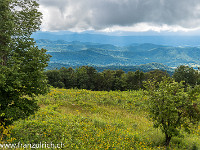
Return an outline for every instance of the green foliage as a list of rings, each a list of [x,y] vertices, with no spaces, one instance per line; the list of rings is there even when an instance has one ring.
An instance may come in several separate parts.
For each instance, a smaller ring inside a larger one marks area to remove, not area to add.
[[[146,98],[142,91],[132,92],[128,91],[124,92],[117,92],[113,91],[109,92],[105,91],[92,91],[72,89],[68,90],[64,89],[52,89],[48,95],[41,95],[38,99],[38,104],[43,105],[41,108],[34,116],[31,116],[25,120],[21,120],[15,123],[10,136],[14,139],[11,143],[38,143],[42,142],[53,143],[64,143],[64,149],[138,149],[141,147],[151,149],[152,143],[144,136],[140,134],[140,131],[136,131],[137,128],[142,128],[141,124],[150,124],[146,118],[144,121],[146,123],[141,123],[140,119],[131,120],[130,118],[137,118],[138,113],[142,107],[146,100]],[[136,101],[140,99],[140,104]]]
[[[76,69],[76,84],[77,88],[82,89],[89,89],[94,90],[95,85],[93,84],[95,84],[95,80],[97,72],[93,67],[83,66],[81,67]]]
[[[61,88],[65,86],[63,82],[62,81],[62,77],[60,72],[58,71],[60,70],[52,70],[44,73],[47,75],[48,79],[48,83],[52,85],[50,86],[52,86],[56,87]]]
[[[64,82],[64,87],[68,89],[69,88],[74,87],[75,81],[74,82],[75,78],[75,73],[73,69],[71,67],[67,69],[63,67],[60,69],[60,73],[62,80],[63,84]],[[51,83],[50,80],[49,83]]]
[[[69,68],[67,69],[63,67],[59,70],[50,70],[45,72],[48,78],[48,83],[53,86],[56,87],[62,88],[63,87],[68,89],[72,88],[85,89],[99,91],[104,91],[104,90],[108,91],[113,90],[111,91],[118,90],[122,91],[129,90],[138,90],[143,88],[143,82],[145,75],[142,71],[130,72],[126,73],[122,70],[105,70],[102,72],[98,72],[92,67],[87,66],[83,66],[75,69]]]
[[[39,143],[42,141],[49,143],[63,143],[63,149],[105,149],[109,148],[111,149],[117,147],[121,149],[128,149],[135,145],[135,143],[140,143],[134,139],[134,134],[128,134],[128,130],[124,130],[123,128],[119,128],[104,121],[88,118],[90,117],[84,117],[79,115],[75,115],[71,114],[63,115],[58,112],[48,108],[49,110],[46,109],[37,113],[35,117],[31,118],[25,122],[20,122],[12,132],[12,136],[16,138],[15,142],[28,143]]]
[[[138,70],[139,71],[133,72],[128,72],[126,77],[124,78],[126,78],[127,88],[129,90],[135,90],[139,89],[143,87],[142,82],[144,79],[144,73]]]
[[[152,70],[154,71],[147,72],[145,75],[145,80],[148,81],[152,81],[153,83],[153,81],[157,82],[161,82],[163,79],[163,77],[169,77],[169,74],[166,72],[159,70]]]
[[[44,68],[47,66],[47,61],[49,61],[49,56],[45,54],[46,50],[42,49],[40,50],[35,46],[35,42],[30,37],[32,33],[39,29],[39,25],[41,24],[41,13],[37,10],[39,6],[35,0],[23,0],[19,1],[11,0],[1,0],[0,5],[1,10],[0,17],[1,22],[0,25],[0,91],[0,126],[2,125],[6,126],[10,124],[15,120],[26,117],[33,113],[38,107],[34,99],[35,95],[43,94],[43,93],[47,92],[47,84],[46,78],[43,73]]]
[[[198,84],[200,84],[199,80],[200,78],[200,76],[197,70],[195,70],[191,67],[182,65],[180,66],[176,69],[175,70],[174,75],[173,73],[173,77],[177,83],[178,82],[185,81],[184,84],[187,85],[194,86]]]
[[[170,141],[173,136],[177,136],[181,135],[181,128],[185,128],[185,131],[190,132],[191,130],[192,125],[196,124],[198,123],[200,119],[199,114],[200,116],[200,109],[199,104],[197,100],[197,95],[198,95],[197,91],[199,91],[199,87],[193,88],[195,89],[190,89],[186,92],[184,92],[185,89],[182,83],[179,83],[172,80],[174,79],[168,78],[164,78],[164,80],[159,83],[158,88],[154,85],[156,84],[150,83],[148,86],[150,98],[149,102],[150,118],[153,122],[155,128],[160,128],[165,135],[165,145],[169,145]]]
[[[14,123],[9,130],[5,130],[4,134],[10,134],[0,143],[13,143],[30,144],[46,143],[60,144],[61,142],[64,144],[63,149],[67,149],[71,150],[76,149],[132,149],[164,150],[167,148],[161,144],[165,138],[160,129],[153,128],[153,123],[148,118],[148,114],[147,110],[149,102],[148,97],[145,92],[141,90],[137,91],[94,91],[74,89],[56,89],[52,88],[49,94],[37,96],[38,104],[41,106],[39,111],[24,120],[20,120]],[[172,138],[169,150],[170,149],[174,149],[174,150],[199,148],[200,144],[199,140],[200,132],[200,126],[197,128],[192,128],[191,133],[193,134],[188,134],[182,129],[181,133],[186,136],[184,140],[179,137]],[[193,93],[195,96],[196,92]]]

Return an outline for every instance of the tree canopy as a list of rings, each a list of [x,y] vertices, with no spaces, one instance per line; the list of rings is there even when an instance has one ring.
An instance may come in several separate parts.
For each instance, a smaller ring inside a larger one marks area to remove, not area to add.
[[[173,79],[164,77],[164,80],[159,83],[157,88],[153,82],[148,84],[149,95],[150,97],[149,104],[150,118],[153,122],[155,128],[160,128],[161,130],[165,135],[165,145],[168,146],[172,137],[177,136],[181,134],[180,132],[183,127],[185,129],[185,131],[190,132],[191,127],[199,122],[200,118],[200,109],[197,97],[198,97],[199,89],[199,85],[194,88],[189,88],[185,93],[185,88],[182,82],[180,83],[174,81]]]
[[[176,69],[175,70],[175,71],[173,75],[173,79],[174,77],[175,81],[179,82],[184,81],[184,84],[187,85],[194,86],[200,83],[199,80],[200,77],[198,71],[193,69],[192,67],[182,65],[180,66]]]
[[[0,0],[0,125],[6,126],[10,124],[15,120],[20,118],[24,118],[29,115],[33,113],[38,107],[34,98],[35,95],[42,94],[47,91],[47,83],[45,75],[43,73],[45,67],[46,67],[49,60],[49,55],[45,54],[47,50],[41,49],[41,50],[36,46],[34,41],[31,37],[31,34],[36,31],[40,28],[42,14],[38,10],[39,5],[36,0]]]

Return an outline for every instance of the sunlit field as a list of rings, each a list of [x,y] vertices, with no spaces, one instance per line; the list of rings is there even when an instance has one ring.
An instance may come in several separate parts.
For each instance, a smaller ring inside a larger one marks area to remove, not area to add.
[[[64,144],[60,148],[69,150],[76,149],[81,150],[98,149],[103,150],[108,149],[112,150],[131,149],[144,149],[148,150],[153,149],[167,149],[164,145],[164,134],[158,129],[153,128],[153,123],[149,120],[148,113],[148,98],[143,90],[135,91],[112,91],[108,92],[104,91],[93,91],[73,89],[58,89],[52,88],[50,92],[46,95],[37,97],[38,103],[41,109],[36,114],[31,116],[25,120],[21,120],[14,123],[6,133],[8,136],[4,143],[20,143],[24,144],[33,143],[51,143],[58,144],[60,143]],[[183,137],[173,137],[170,145],[170,149],[180,150],[181,149],[185,149],[194,150],[200,148],[200,126],[195,128],[191,134],[187,134],[183,131],[182,133]]]

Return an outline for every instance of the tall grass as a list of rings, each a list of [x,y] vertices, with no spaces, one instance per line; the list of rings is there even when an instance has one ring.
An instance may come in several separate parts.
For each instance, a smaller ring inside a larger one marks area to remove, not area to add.
[[[72,149],[86,150],[93,149],[114,149],[118,150],[125,149],[129,150],[132,149],[166,149],[163,145],[164,136],[159,129],[154,129],[152,123],[148,118],[148,98],[143,90],[137,91],[112,91],[108,92],[104,91],[99,92],[95,91],[72,89],[68,90],[64,89],[52,89],[50,93],[44,96],[39,96],[37,99],[40,106],[40,110],[25,120],[22,120],[15,122],[11,129],[11,136],[4,140],[4,143],[8,142],[17,143],[19,142],[24,144],[31,143],[53,143],[57,144],[62,143],[64,144],[62,148],[71,150]],[[180,137],[173,138],[171,142],[170,149],[178,149],[176,150],[185,149],[196,149],[200,148],[200,125],[194,129],[192,134],[188,135],[183,131],[184,138]]]

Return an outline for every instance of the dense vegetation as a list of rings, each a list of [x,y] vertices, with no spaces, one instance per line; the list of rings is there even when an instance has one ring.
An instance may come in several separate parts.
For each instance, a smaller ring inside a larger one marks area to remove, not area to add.
[[[129,90],[136,90],[142,88],[143,88],[142,81],[146,78],[148,78],[147,74],[145,74],[141,71],[131,72],[125,73],[124,71],[120,70],[112,71],[114,70],[105,70],[102,72],[98,72],[92,67],[85,66],[74,69],[70,68],[67,69],[63,67],[59,70],[51,70],[46,72],[47,77],[48,77],[49,84],[55,87],[64,88],[70,89],[71,88],[85,89],[98,91],[107,90],[107,91],[114,90],[122,90],[120,91]],[[161,71],[156,70],[149,73],[156,74],[159,76],[167,76],[167,73]]]
[[[74,149],[82,150],[95,149],[131,149],[152,149],[157,150],[161,149],[165,150],[167,148],[164,146],[165,136],[160,129],[154,129],[152,120],[149,120],[149,114],[148,110],[149,104],[149,96],[146,95],[145,91],[140,90],[138,91],[109,91],[111,92],[103,91],[94,91],[74,89],[56,89],[52,88],[49,94],[41,96],[37,98],[40,109],[35,115],[29,117],[28,119],[15,122],[14,125],[10,127],[10,132],[7,128],[7,134],[8,136],[4,143],[18,143],[23,144],[33,143],[37,144],[43,142],[57,144],[63,143],[63,149],[71,150]],[[191,134],[189,134],[183,130],[181,130],[181,136],[177,137],[172,137],[169,149],[180,150],[180,149],[197,150],[200,146],[200,126],[192,127]]]
[[[122,70],[126,73],[130,71],[133,71],[134,72],[138,70],[145,72],[147,72],[155,70],[158,70],[167,71],[171,76],[174,72],[174,68],[169,67],[160,63],[157,63],[153,62],[155,63],[150,63],[138,65],[130,66],[123,66],[119,65],[117,66],[113,65],[109,66],[102,66],[88,65],[91,66],[97,70],[99,72],[103,72],[105,70]],[[62,67],[69,68],[70,68],[70,67],[74,69],[77,68],[81,67],[83,65],[80,65],[72,66],[68,64],[56,63],[52,63],[50,62],[46,68],[46,70],[50,70],[61,69]]]
[[[48,78],[49,84],[55,87],[70,89],[71,88],[85,89],[99,91],[103,91],[118,90],[122,91],[129,90],[135,90],[144,89],[144,84],[143,86],[144,81],[149,81],[147,80],[159,82],[162,81],[162,77],[169,77],[170,75],[166,72],[158,70],[148,71],[150,72],[145,73],[139,70],[134,72],[130,71],[126,73],[122,70],[105,70],[102,72],[97,72],[97,70],[92,67],[87,66],[83,66],[75,69],[71,68],[71,67],[67,69],[63,67],[61,69],[45,71]],[[197,70],[195,70],[191,67],[185,66],[182,65],[176,69],[172,77],[178,82],[183,81],[185,81],[184,85],[190,85],[192,86],[200,84],[200,76]]]

